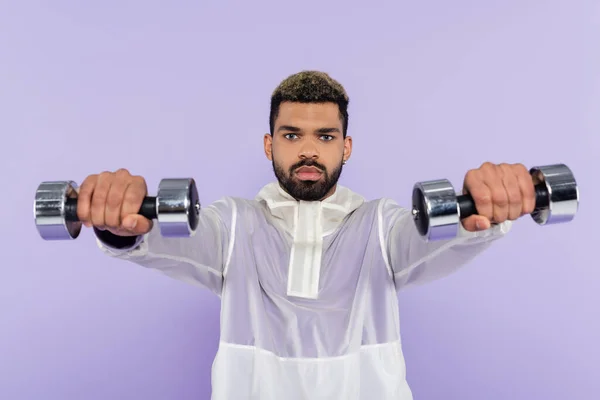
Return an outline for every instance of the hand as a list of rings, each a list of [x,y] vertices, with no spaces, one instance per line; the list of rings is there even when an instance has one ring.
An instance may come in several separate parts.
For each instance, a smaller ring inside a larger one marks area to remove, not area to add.
[[[535,205],[535,193],[532,178],[526,167],[521,164],[509,164],[503,163],[498,165],[486,162],[479,168],[468,171],[465,177],[463,193],[468,193],[473,197],[478,214],[464,219],[461,223],[465,229],[472,232],[488,229],[492,223],[501,223],[507,220],[515,220],[522,216],[533,212]]]
[[[140,208],[144,198],[147,194],[147,186],[143,177],[131,175],[126,169],[120,169],[115,172],[106,172],[88,176],[80,186],[77,205],[77,215],[81,222],[87,227],[93,226],[102,230],[107,230],[116,235],[123,236],[135,236],[144,234],[150,231],[152,227],[152,221],[138,214]]]

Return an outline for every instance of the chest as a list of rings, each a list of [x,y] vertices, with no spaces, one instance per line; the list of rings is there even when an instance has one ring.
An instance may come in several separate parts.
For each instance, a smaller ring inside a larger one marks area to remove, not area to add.
[[[305,236],[295,237],[291,231],[284,229],[276,222],[266,223],[258,229],[253,229],[241,254],[244,259],[246,267],[253,270],[249,272],[263,291],[270,296],[287,297],[291,301],[330,304],[350,299],[355,293],[368,285],[373,269],[382,268],[383,261],[376,220],[373,215],[362,212],[353,214],[346,219],[333,231],[323,236],[321,241],[305,240]]]

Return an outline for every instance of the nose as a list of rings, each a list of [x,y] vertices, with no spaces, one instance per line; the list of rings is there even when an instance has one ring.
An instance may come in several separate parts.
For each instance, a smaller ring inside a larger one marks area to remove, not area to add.
[[[300,149],[299,156],[302,159],[315,159],[319,158],[319,156],[318,147],[311,141],[307,140],[302,145]]]

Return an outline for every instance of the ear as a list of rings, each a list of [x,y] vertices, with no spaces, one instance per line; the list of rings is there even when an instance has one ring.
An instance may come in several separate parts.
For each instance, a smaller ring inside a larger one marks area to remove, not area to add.
[[[272,136],[268,133],[264,135],[264,148],[265,154],[268,160],[272,161],[272,144],[273,140]]]
[[[347,162],[350,157],[352,152],[352,138],[349,136],[347,136],[344,140],[344,145],[343,160]]]

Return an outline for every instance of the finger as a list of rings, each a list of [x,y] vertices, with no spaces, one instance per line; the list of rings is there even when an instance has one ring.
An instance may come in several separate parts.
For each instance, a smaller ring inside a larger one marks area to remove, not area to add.
[[[152,221],[138,214],[142,204],[147,194],[147,186],[145,181],[142,177],[136,176],[132,180],[125,193],[123,204],[121,210],[121,216],[123,223],[123,227],[134,233],[140,234],[147,233],[152,228]]]
[[[126,190],[130,183],[128,180],[115,177],[111,185],[107,195],[104,213],[105,225],[110,228],[118,228],[121,224],[121,210]]]
[[[491,224],[489,219],[481,215],[472,215],[462,220],[462,224],[466,231],[475,232],[485,230],[490,228]]]
[[[100,229],[105,229],[105,212],[108,193],[114,177],[110,172],[103,172],[98,177],[96,186],[92,195],[91,208],[91,221],[94,226]]]
[[[85,226],[89,228],[92,224],[91,219],[91,204],[92,194],[96,185],[98,177],[97,175],[89,175],[83,182],[80,187],[78,192],[77,209],[77,217]]]
[[[536,198],[535,190],[533,182],[531,175],[525,166],[519,164],[517,168],[517,172],[516,176],[521,193],[523,206],[522,207],[522,215],[532,214],[535,208]]]
[[[482,216],[488,219],[493,218],[493,211],[492,196],[490,188],[485,184],[481,170],[470,170],[465,177],[465,192],[469,193],[473,199],[478,215]]]
[[[508,195],[503,182],[503,174],[501,169],[493,165],[488,165],[486,164],[482,170],[485,184],[490,188],[492,200],[493,212],[491,220],[497,223],[503,222],[508,218],[509,212],[509,202]]]
[[[502,170],[502,180],[508,201],[508,213],[507,218],[510,220],[517,220],[522,214],[522,195],[515,169],[507,164],[502,164],[498,167]]]
[[[151,231],[153,225],[153,221],[148,219],[140,214],[130,214],[123,219],[123,230],[126,230],[129,234],[134,235],[143,235]]]

